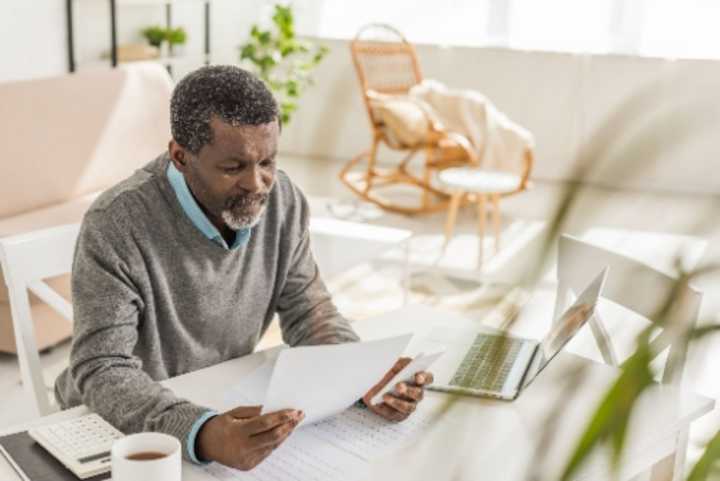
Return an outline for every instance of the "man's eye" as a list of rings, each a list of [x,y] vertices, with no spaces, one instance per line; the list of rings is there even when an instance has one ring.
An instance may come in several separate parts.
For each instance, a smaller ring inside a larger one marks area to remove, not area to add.
[[[272,160],[265,160],[260,163],[260,165],[265,168],[270,167],[271,167],[274,165],[274,161]]]
[[[227,173],[236,173],[240,171],[242,169],[239,167],[227,167],[223,168],[223,171]]]

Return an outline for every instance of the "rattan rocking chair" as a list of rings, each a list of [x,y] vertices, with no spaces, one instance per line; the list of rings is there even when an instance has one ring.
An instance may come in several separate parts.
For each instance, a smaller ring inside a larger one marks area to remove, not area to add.
[[[444,210],[448,207],[450,196],[448,192],[433,183],[434,176],[437,171],[450,167],[478,165],[478,160],[476,152],[468,139],[458,134],[441,130],[428,118],[429,132],[420,145],[408,146],[398,142],[372,108],[370,97],[374,94],[404,95],[423,79],[415,49],[398,30],[388,25],[380,24],[370,24],[360,29],[351,44],[351,54],[359,80],[362,94],[372,128],[372,143],[369,150],[361,153],[352,159],[340,172],[340,180],[360,197],[389,211],[410,215]],[[381,189],[400,184],[410,185],[418,190],[420,202],[404,205],[384,198],[378,193]],[[378,159],[382,146],[406,154],[394,167],[379,166]],[[419,152],[424,152],[424,159],[417,172],[412,171],[410,164]]]

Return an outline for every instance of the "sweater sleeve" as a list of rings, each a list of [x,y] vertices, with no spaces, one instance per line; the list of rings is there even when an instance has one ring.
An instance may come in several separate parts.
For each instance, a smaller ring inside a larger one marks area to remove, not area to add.
[[[91,212],[85,217],[76,248],[73,265],[72,286],[74,313],[74,331],[69,370],[69,375],[84,404],[125,433],[152,431],[167,433],[179,439],[183,445],[183,456],[189,460],[188,436],[193,425],[208,409],[179,398],[151,378],[143,369],[141,360],[133,354],[138,340],[138,327],[145,305],[134,283],[133,266],[142,265],[142,259],[127,229],[120,229],[112,215],[102,212]]]
[[[278,312],[284,341],[291,346],[319,344],[330,344],[359,341],[359,338],[348,322],[338,311],[321,277],[311,250],[309,230],[309,207],[303,195],[296,189],[296,200],[299,211],[294,229],[298,233],[293,251],[287,276],[278,304]]]

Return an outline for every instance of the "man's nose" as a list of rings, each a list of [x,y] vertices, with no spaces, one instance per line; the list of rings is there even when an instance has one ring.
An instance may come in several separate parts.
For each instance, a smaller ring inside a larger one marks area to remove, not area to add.
[[[263,188],[263,182],[261,176],[260,170],[255,166],[249,168],[245,174],[239,180],[240,187],[244,190],[249,192],[254,193],[260,192]]]

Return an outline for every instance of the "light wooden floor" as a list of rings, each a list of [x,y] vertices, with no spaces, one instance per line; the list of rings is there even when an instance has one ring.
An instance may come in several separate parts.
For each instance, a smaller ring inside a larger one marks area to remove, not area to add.
[[[717,215],[709,209],[720,209],[720,203],[708,196],[679,195],[668,193],[642,193],[587,186],[581,190],[582,194],[574,205],[567,225],[563,230],[569,232],[579,232],[594,226],[599,226],[679,234],[690,234],[712,239],[717,237]],[[304,190],[308,196],[328,198],[328,202],[353,201],[353,196],[336,180],[340,165],[332,162],[284,156],[279,163]],[[17,360],[12,356],[0,353],[0,429],[32,418],[33,414],[20,384]],[[555,211],[559,199],[566,186],[555,183],[536,181],[534,190],[506,200],[501,203],[505,219],[545,220]],[[371,222],[410,229],[419,234],[441,236],[445,218],[443,214],[412,218],[383,214]],[[705,346],[710,352],[717,353],[716,357],[709,357],[696,375],[698,391],[720,399],[720,377],[710,374],[720,372],[720,340],[713,340]],[[705,293],[703,312],[714,319],[720,305],[720,284],[715,278],[699,281],[699,286]],[[690,459],[698,453],[698,446],[720,427],[720,416],[718,410],[693,429],[693,444],[690,450]],[[69,352],[68,342],[41,356],[43,364],[56,372],[64,364]],[[457,235],[474,232],[476,223],[472,212],[468,211],[460,214]],[[707,255],[718,257],[717,242],[711,242]],[[265,344],[277,343],[277,333],[270,332]]]

